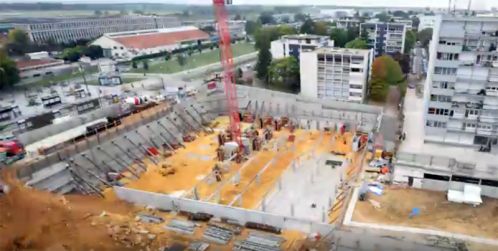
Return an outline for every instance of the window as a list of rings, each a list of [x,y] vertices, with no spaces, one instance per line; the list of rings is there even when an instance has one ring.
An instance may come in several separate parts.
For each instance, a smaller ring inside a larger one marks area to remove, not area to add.
[[[465,123],[466,128],[476,128],[476,124],[474,123]]]
[[[438,52],[437,55],[437,59],[442,60],[458,60],[459,54],[457,53],[442,53]]]
[[[117,46],[112,47],[115,49],[117,49]]]
[[[441,128],[446,128],[446,122],[435,121],[431,121],[429,120],[426,122],[426,126],[430,127]]]
[[[351,68],[351,72],[362,73],[363,71],[363,69],[357,68]]]
[[[457,70],[456,68],[437,67],[435,67],[435,72],[434,72],[435,74],[450,75],[455,75]]]
[[[468,115],[473,115],[478,116],[479,114],[479,110],[468,110]]]
[[[120,48],[122,51],[124,49],[122,45]]]
[[[447,82],[442,82],[437,81],[433,82],[433,88],[448,89],[449,89],[450,84]]]
[[[428,114],[439,115],[448,116],[450,112],[449,109],[433,108],[429,108],[428,110]]]
[[[424,179],[428,179],[444,181],[449,181],[450,179],[450,177],[448,176],[438,175],[426,173],[424,173]]]
[[[432,101],[447,102],[451,102],[451,96],[440,95],[436,95],[432,94],[430,100]]]

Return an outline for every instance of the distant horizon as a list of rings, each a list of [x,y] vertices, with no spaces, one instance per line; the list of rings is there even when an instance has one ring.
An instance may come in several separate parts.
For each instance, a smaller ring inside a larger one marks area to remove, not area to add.
[[[234,5],[246,5],[281,6],[327,6],[350,7],[376,7],[399,8],[423,8],[427,7],[434,8],[448,8],[448,2],[440,0],[436,1],[432,0],[404,1],[392,0],[350,0],[346,1],[342,0],[273,0],[270,5],[267,0],[234,0]],[[136,0],[88,0],[84,1],[80,0],[61,0],[57,1],[51,0],[0,0],[0,3],[19,4],[53,3],[68,4],[153,4],[176,5],[200,5],[202,6],[211,5],[212,0],[146,0],[144,3]],[[472,0],[472,10],[488,10],[492,7],[498,7],[498,1],[494,0]],[[467,9],[468,0],[457,0],[457,9]]]

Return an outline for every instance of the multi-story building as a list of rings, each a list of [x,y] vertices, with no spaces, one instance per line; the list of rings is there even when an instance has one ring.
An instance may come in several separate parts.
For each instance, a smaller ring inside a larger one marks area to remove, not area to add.
[[[417,29],[417,27],[413,27],[413,21],[410,19],[406,19],[399,17],[393,17],[392,19],[394,23],[405,24],[407,30]]]
[[[51,39],[57,43],[75,41],[81,39],[94,39],[106,33],[132,31],[165,28],[178,26],[179,24],[174,18],[168,17],[158,17],[138,16],[136,17],[102,18],[70,20],[46,20],[41,22],[38,20],[29,20],[25,23],[15,23],[14,26],[26,31],[30,39],[35,42],[45,41]]]
[[[431,15],[432,16],[420,15],[418,17],[420,21],[418,27],[418,31],[421,31],[428,28],[429,28],[433,29],[436,22],[437,16]]]
[[[373,50],[348,49],[338,48],[323,47],[312,51],[301,53],[300,61],[301,83],[301,95],[307,97],[329,99],[359,103],[363,102],[367,94],[371,66],[373,59]]]
[[[244,20],[230,20],[229,23],[229,29],[231,37],[236,37],[238,38],[245,37],[246,33],[245,28],[246,21]],[[210,20],[185,21],[181,22],[181,26],[195,26],[201,29],[210,26],[216,29],[217,31],[217,27],[216,20],[212,19]]]
[[[459,145],[476,146],[474,145],[488,146],[493,145],[496,149],[498,133],[498,18],[437,16],[430,48],[428,76],[425,88],[425,141],[441,142]]]
[[[361,22],[360,21],[360,20],[348,18],[344,18],[336,21],[337,28],[346,30],[346,29],[354,27],[359,27]]]
[[[362,23],[360,26],[360,30],[363,31],[364,30],[368,32],[369,36],[367,43],[370,49],[374,49],[375,57],[380,56],[386,54],[392,54],[398,52],[403,53],[404,51],[406,31],[406,25],[398,23],[382,23],[379,22],[375,23]]]
[[[327,46],[334,47],[334,41],[327,36],[323,36],[306,34],[300,34],[298,35],[287,35],[283,36],[278,40],[271,42],[271,51],[273,59],[279,59],[288,56],[295,56],[299,61],[300,54],[301,52],[314,50],[317,48]]]

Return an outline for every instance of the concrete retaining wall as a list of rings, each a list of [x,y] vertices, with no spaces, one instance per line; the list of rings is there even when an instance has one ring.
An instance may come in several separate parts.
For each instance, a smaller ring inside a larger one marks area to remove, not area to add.
[[[318,232],[323,235],[330,233],[334,229],[333,225],[326,224],[318,222],[291,217],[288,217],[261,212],[232,207],[200,201],[183,198],[177,198],[164,194],[154,193],[138,190],[120,187],[114,187],[117,197],[122,200],[135,204],[143,206],[151,206],[160,209],[167,210],[184,211],[194,213],[201,212],[211,214],[219,218],[223,217],[235,220],[244,225],[248,221],[271,225],[286,230],[293,230],[303,232],[309,234]]]

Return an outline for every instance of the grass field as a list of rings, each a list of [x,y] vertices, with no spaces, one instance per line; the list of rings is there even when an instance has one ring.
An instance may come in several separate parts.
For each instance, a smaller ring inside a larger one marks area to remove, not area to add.
[[[32,85],[42,85],[40,86],[50,85],[51,82],[54,82],[53,83],[65,81],[73,78],[77,78],[83,76],[84,74],[89,75],[98,72],[98,68],[96,67],[91,68],[87,69],[85,73],[78,73],[72,74],[72,73],[61,75],[55,76],[38,81],[39,82],[32,83]]]
[[[142,64],[138,62],[138,68],[130,71],[136,73],[145,73],[143,72],[152,73],[174,73],[196,68],[199,67],[215,63],[220,62],[220,58],[219,49],[216,50],[204,52],[200,54],[195,54],[187,58],[185,65],[181,66],[176,59],[174,55],[172,60],[152,65],[151,63],[149,66],[148,72],[141,68]],[[255,52],[254,44],[244,43],[240,43],[238,44],[233,44],[232,47],[233,57],[236,57],[254,52]]]

